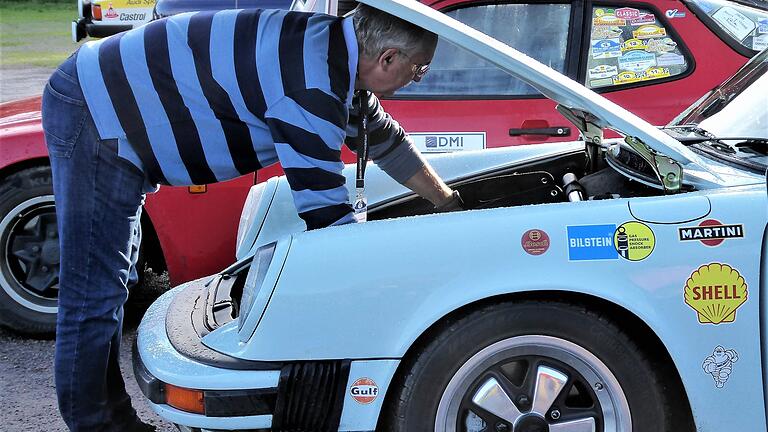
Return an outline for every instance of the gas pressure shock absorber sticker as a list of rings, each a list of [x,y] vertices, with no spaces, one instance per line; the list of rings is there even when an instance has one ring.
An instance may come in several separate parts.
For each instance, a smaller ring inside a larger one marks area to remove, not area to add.
[[[687,280],[684,290],[685,303],[697,312],[698,321],[703,324],[717,324],[734,322],[736,318],[736,311],[747,301],[748,293],[748,288],[744,278],[740,275],[739,271],[726,264],[714,262],[709,264],[703,265],[693,272]]]
[[[614,245],[619,255],[623,258],[630,261],[639,261],[648,257],[653,251],[655,247],[655,236],[650,227],[640,222],[632,221],[624,223],[617,228],[614,235]]]
[[[711,355],[707,356],[702,363],[702,367],[705,373],[711,375],[717,388],[723,388],[733,371],[733,364],[738,361],[739,357],[737,352],[732,349],[725,349],[722,345],[716,346]]]

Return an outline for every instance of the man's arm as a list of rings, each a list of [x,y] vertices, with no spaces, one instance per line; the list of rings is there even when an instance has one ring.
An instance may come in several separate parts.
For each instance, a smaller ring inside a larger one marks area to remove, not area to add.
[[[442,180],[428,163],[423,158],[403,129],[389,114],[384,111],[376,96],[371,94],[369,98],[368,111],[369,149],[369,156],[380,168],[397,181],[431,202],[438,208],[442,208],[454,201],[454,193]],[[360,98],[355,95],[346,130],[347,135],[346,142],[347,146],[356,151],[358,125],[360,120]]]

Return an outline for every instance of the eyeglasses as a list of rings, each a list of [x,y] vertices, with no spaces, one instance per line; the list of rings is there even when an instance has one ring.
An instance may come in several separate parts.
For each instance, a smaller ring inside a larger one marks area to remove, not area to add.
[[[422,64],[415,63],[411,66],[413,74],[413,79],[419,79],[423,78],[428,71],[430,67],[430,62]],[[408,59],[412,58],[408,54],[401,50],[397,51]]]

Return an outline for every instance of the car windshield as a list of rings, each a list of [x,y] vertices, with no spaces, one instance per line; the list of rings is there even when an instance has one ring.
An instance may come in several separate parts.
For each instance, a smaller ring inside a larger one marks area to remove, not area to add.
[[[764,50],[750,61],[732,77],[700,99],[665,127],[666,131],[681,142],[718,159],[736,163],[754,170],[764,171],[768,164],[768,96],[768,50]]]

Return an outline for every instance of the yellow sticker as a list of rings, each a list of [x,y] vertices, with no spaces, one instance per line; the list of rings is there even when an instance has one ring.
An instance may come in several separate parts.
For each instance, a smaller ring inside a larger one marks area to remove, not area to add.
[[[614,245],[619,255],[623,258],[632,261],[639,261],[645,259],[653,252],[655,245],[655,236],[652,230],[646,225],[640,222],[632,221],[620,225],[616,230],[614,236]]]
[[[634,38],[626,41],[622,44],[621,49],[622,51],[639,50],[647,50],[647,45],[643,40]]]
[[[636,38],[643,39],[666,36],[666,32],[665,28],[654,25],[643,25],[633,32],[633,37]]]
[[[690,275],[686,282],[684,293],[685,302],[697,312],[699,322],[715,324],[733,322],[736,317],[736,310],[747,301],[748,293],[747,283],[737,270],[726,264],[714,262],[700,267]]]

